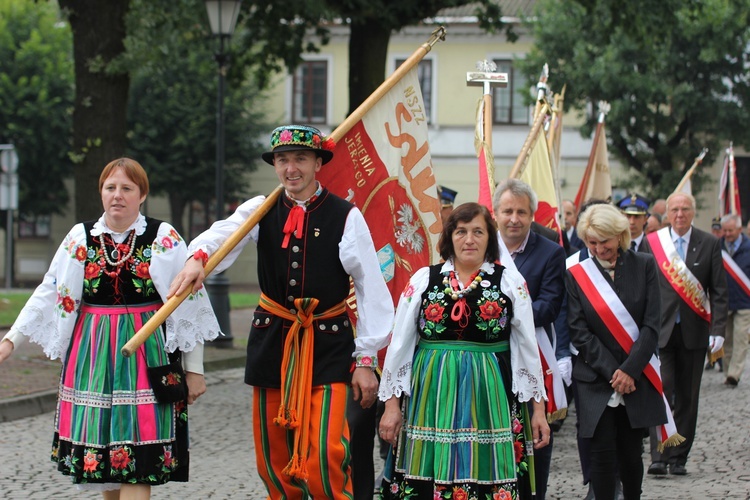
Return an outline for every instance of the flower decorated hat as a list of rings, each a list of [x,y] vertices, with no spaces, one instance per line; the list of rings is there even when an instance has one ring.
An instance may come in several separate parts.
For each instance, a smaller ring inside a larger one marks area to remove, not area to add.
[[[271,134],[270,142],[271,150],[262,153],[263,160],[269,164],[273,165],[274,153],[289,151],[306,150],[312,150],[321,158],[323,164],[328,163],[333,157],[333,151],[334,145],[332,139],[325,139],[322,133],[315,127],[300,125],[286,125],[275,128]]]

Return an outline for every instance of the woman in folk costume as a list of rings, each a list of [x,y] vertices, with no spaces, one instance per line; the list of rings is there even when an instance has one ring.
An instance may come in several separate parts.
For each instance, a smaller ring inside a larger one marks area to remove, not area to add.
[[[44,278],[0,345],[0,362],[26,337],[41,345],[50,359],[61,358],[63,362],[52,453],[59,470],[82,489],[102,491],[105,498],[150,498],[150,487],[172,481],[188,481],[188,462],[187,406],[207,390],[203,376],[203,343],[219,335],[219,326],[204,292],[192,296],[130,357],[121,356],[121,348],[160,306],[167,295],[170,282],[188,258],[185,242],[171,225],[142,215],[139,210],[149,191],[148,177],[139,162],[123,157],[106,165],[98,182],[105,213],[96,221],[75,224],[59,247]],[[184,371],[178,367],[179,353],[183,353]]]
[[[651,255],[630,250],[630,233],[628,219],[613,205],[593,205],[580,216],[577,232],[587,247],[591,257],[569,267],[566,273],[566,285],[568,289],[568,319],[571,342],[579,351],[572,373],[578,389],[577,410],[580,437],[590,439],[591,482],[596,500],[615,499],[616,475],[621,479],[624,499],[640,499],[643,474],[642,441],[647,428],[667,423],[662,434],[666,446],[681,441],[673,424],[668,422],[666,400],[656,387],[662,387],[656,356],[661,317],[658,273],[655,261]]]
[[[532,441],[535,449],[549,443],[549,429],[545,414],[543,378],[536,340],[530,299],[522,275],[498,264],[499,250],[493,218],[485,207],[476,203],[466,203],[456,208],[446,220],[439,242],[440,254],[446,262],[417,270],[400,297],[391,342],[384,365],[379,394],[386,407],[380,423],[380,435],[396,447],[395,474],[382,485],[385,498],[514,498],[529,494],[533,480],[533,467],[524,445]],[[529,416],[523,401],[533,400],[533,414]]]

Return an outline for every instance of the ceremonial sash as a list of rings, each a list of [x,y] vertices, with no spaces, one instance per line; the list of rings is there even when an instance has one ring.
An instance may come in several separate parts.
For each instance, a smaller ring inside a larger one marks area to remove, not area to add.
[[[635,341],[639,338],[639,328],[622,302],[591,259],[587,259],[574,266],[569,270],[584,294],[592,305],[596,313],[625,352],[629,354]],[[669,403],[664,393],[660,371],[660,362],[656,355],[652,354],[648,364],[643,371],[647,379],[660,394],[664,403],[668,422],[658,427],[660,453],[667,446],[675,446],[683,442],[685,438],[678,434]]]
[[[580,262],[581,252],[579,251],[575,253],[566,258],[566,269],[570,269],[573,265],[577,264]]]
[[[546,393],[553,396],[547,398],[546,409],[548,423],[567,417],[567,399],[565,393],[564,381],[562,379],[556,359],[554,346],[552,345],[546,332],[543,327],[536,327],[535,330],[542,366]],[[553,329],[554,336],[554,327],[551,325]]]
[[[708,297],[699,281],[688,268],[685,262],[679,255],[675,247],[670,234],[670,228],[664,228],[658,231],[649,233],[647,237],[659,269],[681,299],[697,314],[703,319],[710,323],[711,319],[710,305]]]
[[[298,298],[293,301],[297,312],[294,314],[262,293],[258,304],[273,314],[287,320],[294,321],[285,339],[281,371],[281,404],[274,423],[293,431],[294,444],[292,459],[283,471],[287,475],[304,481],[308,480],[307,461],[309,446],[310,409],[312,388],[314,332],[313,321],[335,317],[346,313],[346,305],[344,301],[321,313],[312,314],[320,300],[313,298]]]
[[[750,296],[750,280],[747,276],[726,251],[722,250],[722,259],[724,268],[730,277],[736,282],[746,295]]]
[[[548,396],[546,406],[548,423],[565,417],[567,413],[567,399],[565,395],[564,383],[558,367],[554,349],[545,330],[541,327],[536,327],[535,331],[542,368],[545,390]],[[498,231],[497,237],[500,251],[500,264],[517,272],[519,271]]]

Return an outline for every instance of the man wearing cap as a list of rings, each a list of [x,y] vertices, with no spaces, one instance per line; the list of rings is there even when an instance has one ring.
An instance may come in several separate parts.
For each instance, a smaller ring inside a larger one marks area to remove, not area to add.
[[[271,150],[262,154],[263,160],[272,165],[285,191],[258,224],[215,269],[217,273],[229,268],[249,239],[257,243],[259,282],[262,294],[252,320],[247,349],[245,383],[254,386],[252,408],[257,468],[271,499],[351,498],[349,436],[345,412],[350,389],[363,407],[370,407],[377,399],[378,380],[373,372],[377,365],[377,350],[385,346],[393,318],[392,300],[381,274],[372,238],[360,210],[330,192],[316,180],[316,173],[334,157],[318,128],[293,125],[276,128],[270,137]],[[203,284],[205,261],[266,199],[261,195],[245,202],[227,219],[215,222],[209,229],[194,239],[188,250],[194,254],[172,283],[169,294],[178,294],[191,285],[195,291]],[[356,340],[345,308],[352,278],[358,313]]]
[[[722,227],[722,222],[720,217],[713,217],[711,225],[711,232],[716,238],[721,239],[724,235]]]
[[[618,207],[628,219],[631,238],[631,250],[642,252],[649,252],[648,242],[644,233],[647,223],[649,201],[640,195],[634,193],[629,196],[622,199],[617,205]]]
[[[453,210],[456,196],[457,196],[457,191],[448,188],[443,186],[438,185],[438,193],[441,203],[441,218],[444,222]]]

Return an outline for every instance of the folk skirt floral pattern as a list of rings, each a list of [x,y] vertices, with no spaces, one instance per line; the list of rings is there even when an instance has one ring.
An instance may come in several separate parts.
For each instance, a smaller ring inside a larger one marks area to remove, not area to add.
[[[384,482],[381,492],[384,498],[414,499],[517,499],[519,487],[517,477],[520,468],[528,470],[524,451],[525,440],[521,412],[516,411],[520,406],[508,399],[496,352],[507,349],[507,342],[496,344],[480,344],[469,342],[431,342],[421,339],[413,361],[411,397],[404,397],[404,424],[395,458],[395,470],[391,481]]]
[[[172,404],[156,403],[147,375],[146,367],[169,364],[163,336],[158,332],[150,337],[130,358],[122,357],[121,348],[157,310],[159,303],[128,306],[101,306],[83,305],[62,370],[52,452],[52,459],[63,474],[71,476],[74,483],[136,483],[156,485],[170,481],[187,481],[188,464],[187,406],[185,401]]]

